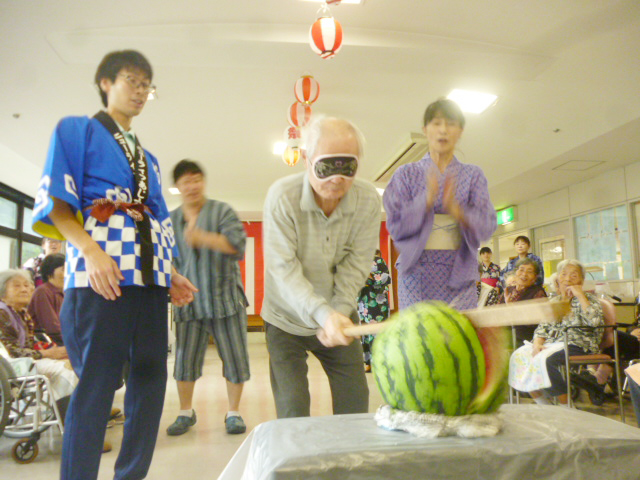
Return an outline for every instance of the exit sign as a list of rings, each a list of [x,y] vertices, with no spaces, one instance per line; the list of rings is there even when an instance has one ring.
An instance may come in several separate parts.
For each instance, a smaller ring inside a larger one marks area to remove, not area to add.
[[[515,207],[510,207],[505,209],[504,209],[497,212],[497,221],[498,225],[505,225],[514,222],[515,218]]]

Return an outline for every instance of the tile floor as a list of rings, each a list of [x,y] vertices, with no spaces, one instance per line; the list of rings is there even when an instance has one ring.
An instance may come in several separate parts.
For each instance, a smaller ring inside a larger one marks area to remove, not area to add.
[[[185,435],[178,437],[167,437],[165,430],[175,419],[179,406],[175,383],[169,381],[160,431],[153,462],[148,478],[158,480],[167,479],[216,478],[244,439],[247,434],[232,436],[225,434],[223,420],[226,410],[226,392],[221,373],[221,362],[212,346],[207,354],[204,375],[196,384],[195,405],[199,422]],[[252,378],[246,385],[241,405],[241,411],[249,430],[260,423],[275,419],[275,409],[269,383],[268,358],[263,333],[251,332],[249,337]],[[39,441],[40,452],[33,464],[19,465],[10,458],[10,451],[14,441],[5,437],[0,438],[0,480],[27,478],[31,480],[52,480],[58,477],[61,443],[61,438],[58,432],[51,428]],[[312,401],[312,415],[331,415],[331,400],[329,386],[320,364],[311,355],[309,372]],[[102,456],[99,480],[113,479],[113,468],[119,448],[122,435],[122,425],[117,425],[107,431],[107,440],[113,444],[113,451]],[[585,400],[577,405],[584,410],[618,419],[616,402],[608,401],[601,407],[593,407],[583,394]],[[367,376],[370,389],[370,410],[374,411],[382,402],[371,374]],[[628,398],[626,402],[627,424],[637,425]],[[124,388],[116,393],[115,406],[122,406]],[[169,361],[170,375],[173,368],[173,357]]]

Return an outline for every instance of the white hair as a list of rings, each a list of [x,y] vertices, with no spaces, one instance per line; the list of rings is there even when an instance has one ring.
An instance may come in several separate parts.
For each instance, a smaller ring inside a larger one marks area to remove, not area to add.
[[[559,276],[565,268],[569,266],[575,266],[580,271],[583,281],[586,277],[586,272],[584,267],[580,261],[573,259],[567,259],[560,262],[557,266],[557,273]]]
[[[0,272],[0,299],[6,297],[7,287],[10,281],[17,277],[22,277],[32,283],[33,281],[30,273],[24,270],[18,269],[11,269]]]
[[[356,138],[358,145],[358,158],[363,159],[365,139],[361,131],[349,120],[321,115],[315,115],[307,126],[302,129],[302,139],[305,146],[306,154],[306,158],[310,161],[314,157],[317,146],[323,135],[327,133],[327,124],[332,123],[336,124],[341,129],[351,131]]]

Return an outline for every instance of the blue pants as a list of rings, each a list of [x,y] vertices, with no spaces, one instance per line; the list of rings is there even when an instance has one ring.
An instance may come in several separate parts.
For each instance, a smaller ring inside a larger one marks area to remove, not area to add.
[[[79,379],[66,415],[61,465],[61,480],[92,480],[97,478],[102,448],[115,390],[119,387],[124,361],[130,360],[130,369],[125,398],[125,420],[122,445],[115,467],[115,480],[135,480],[144,478],[148,471],[155,446],[164,400],[166,380],[168,290],[164,287],[122,287],[122,296],[114,301],[108,301],[87,287],[66,290],[60,316],[63,336],[71,363]]]

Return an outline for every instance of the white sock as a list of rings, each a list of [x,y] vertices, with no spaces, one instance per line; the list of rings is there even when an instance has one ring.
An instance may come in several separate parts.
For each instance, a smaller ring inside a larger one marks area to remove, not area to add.
[[[534,399],[535,403],[541,405],[551,405],[551,404],[544,394],[543,396],[542,396],[535,398]]]
[[[237,411],[228,411],[225,418],[227,418],[231,417],[236,416],[240,417],[240,413]]]
[[[181,416],[189,417],[189,418],[193,417],[194,410],[193,409],[189,409],[187,410],[180,410],[178,415]]]

